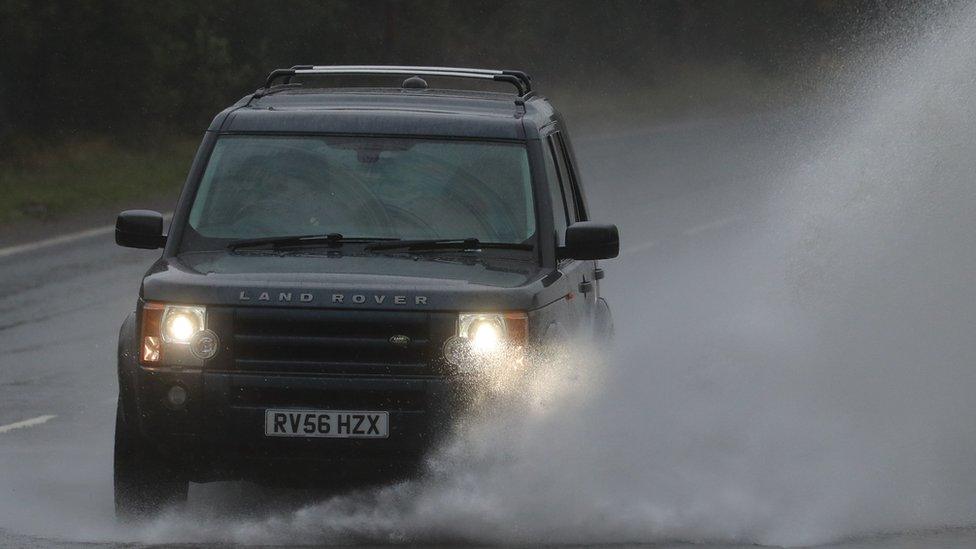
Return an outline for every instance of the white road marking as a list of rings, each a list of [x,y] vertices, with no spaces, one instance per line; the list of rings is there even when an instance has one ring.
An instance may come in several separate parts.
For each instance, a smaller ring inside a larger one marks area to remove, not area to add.
[[[4,248],[0,248],[0,258],[62,244],[68,243],[87,238],[109,234],[115,230],[115,225],[107,225],[99,227],[83,230],[37,241],[8,247]],[[164,215],[164,222],[168,222],[172,216],[172,211]]]
[[[114,225],[89,229],[77,232],[28,243],[0,249],[0,257],[4,257],[60,244],[68,243],[87,238],[111,233],[115,229]]]
[[[6,425],[0,426],[0,435],[17,429],[27,428],[43,424],[57,417],[56,415],[43,415],[38,417],[37,417]]]

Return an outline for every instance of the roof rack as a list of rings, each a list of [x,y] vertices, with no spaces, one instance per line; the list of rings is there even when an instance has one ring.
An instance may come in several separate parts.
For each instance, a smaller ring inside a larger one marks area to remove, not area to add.
[[[512,70],[498,70],[444,67],[364,65],[296,65],[289,69],[277,69],[271,72],[267,78],[264,88],[269,89],[277,79],[283,78],[286,84],[296,75],[374,75],[431,76],[483,79],[509,83],[516,87],[519,97],[528,95],[532,92],[531,79],[525,72]]]

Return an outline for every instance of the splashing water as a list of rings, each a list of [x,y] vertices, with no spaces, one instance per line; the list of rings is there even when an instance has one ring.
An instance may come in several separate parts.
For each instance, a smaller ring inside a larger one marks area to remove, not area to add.
[[[634,150],[631,165],[600,166],[599,145],[589,147],[590,180],[617,181],[611,192],[594,191],[597,211],[616,212],[633,251],[609,267],[608,291],[617,308],[618,352],[603,363],[593,358],[551,361],[522,384],[510,385],[478,410],[433,460],[425,479],[334,499],[256,521],[162,521],[147,534],[151,539],[231,540],[244,542],[455,541],[522,543],[646,542],[671,539],[738,541],[789,545],[819,543],[863,534],[976,523],[976,215],[976,14],[968,10],[909,48],[893,50],[884,69],[817,110],[816,124],[763,122],[752,134],[758,146],[715,172],[676,175],[661,167],[665,162],[692,165],[699,160],[656,156],[638,133],[623,139]],[[639,171],[675,178],[673,192],[636,208],[652,184]],[[761,137],[766,130],[791,133],[785,142]],[[712,182],[683,191],[680,186],[695,177]],[[716,136],[704,128],[702,156]]]
[[[807,545],[873,533],[976,524],[976,56],[976,9],[966,7],[908,46],[887,51],[879,71],[837,88],[811,112],[774,114],[741,121],[707,121],[681,130],[634,132],[580,142],[596,218],[620,223],[626,253],[609,264],[604,289],[616,310],[617,350],[607,358],[582,350],[538,363],[525,378],[497,380],[449,442],[434,455],[422,479],[316,502],[285,506],[264,516],[229,516],[216,509],[236,495],[199,499],[136,532],[113,531],[112,536],[151,542],[338,543],[372,541],[512,543],[706,541]]]

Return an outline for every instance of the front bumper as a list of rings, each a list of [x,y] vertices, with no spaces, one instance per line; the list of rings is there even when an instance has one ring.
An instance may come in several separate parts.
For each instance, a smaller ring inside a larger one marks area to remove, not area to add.
[[[451,419],[460,402],[459,387],[449,378],[335,377],[196,371],[160,368],[151,370],[137,365],[132,368],[129,399],[143,437],[184,468],[192,481],[242,479],[308,482],[313,479],[379,481],[416,473],[427,451],[451,428]],[[264,436],[265,409],[371,410],[389,412],[390,437],[383,439],[290,438]],[[171,406],[167,398],[168,390],[177,385],[187,390],[187,400],[182,407]]]

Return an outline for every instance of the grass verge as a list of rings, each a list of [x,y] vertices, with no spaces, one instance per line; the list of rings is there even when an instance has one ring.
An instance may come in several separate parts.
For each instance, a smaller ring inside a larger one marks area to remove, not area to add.
[[[149,147],[130,147],[99,138],[95,138],[48,147],[0,163],[0,226],[28,219],[54,220],[73,213],[122,205],[140,199],[175,194],[184,181],[198,142],[196,138],[172,137],[159,140]]]

